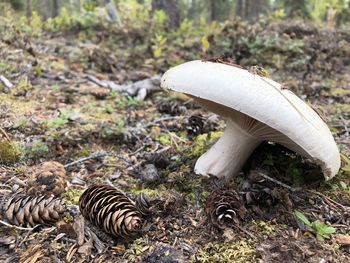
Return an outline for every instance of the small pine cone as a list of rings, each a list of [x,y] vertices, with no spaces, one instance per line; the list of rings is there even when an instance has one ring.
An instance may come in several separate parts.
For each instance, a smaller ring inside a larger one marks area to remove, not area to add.
[[[202,116],[198,115],[192,115],[188,120],[188,122],[186,126],[187,133],[192,136],[198,135],[202,133],[203,133],[204,121]]]
[[[162,101],[157,105],[157,109],[160,113],[164,113],[169,114],[173,116],[180,115],[184,113],[187,110],[185,106],[181,105],[179,102],[175,101]]]
[[[80,210],[83,216],[98,227],[102,229],[107,233],[125,239],[131,238],[138,233],[142,225],[141,214],[136,207],[134,202],[128,198],[125,194],[111,186],[103,185],[93,185],[84,192],[80,198],[79,205]]]
[[[45,162],[33,168],[33,172],[31,176],[28,181],[28,193],[32,195],[44,195],[48,196],[52,195],[57,196],[64,192],[66,185],[66,172],[64,166],[57,162],[51,161],[49,162]]]
[[[7,201],[2,210],[5,218],[8,222],[14,225],[21,226],[29,226],[33,227],[38,224],[51,224],[57,221],[61,216],[64,213],[65,209],[60,200],[55,198],[52,196],[48,198],[44,196],[33,196],[15,195]]]
[[[242,200],[237,192],[233,190],[228,190],[218,189],[210,194],[206,201],[206,206],[205,210],[208,217],[212,224],[220,228],[224,228],[225,226],[229,226],[233,224],[235,225],[239,225],[241,220],[245,220],[244,219],[247,213],[247,211]]]
[[[151,203],[147,195],[142,193],[136,197],[135,204],[136,207],[142,215],[143,217],[147,217],[150,216],[151,212],[150,210],[151,204]]]
[[[269,207],[273,205],[277,202],[277,200],[274,195],[272,190],[268,187],[258,184],[253,184],[245,183],[243,189],[242,193],[243,197],[244,200],[247,205],[259,205],[267,207]]]

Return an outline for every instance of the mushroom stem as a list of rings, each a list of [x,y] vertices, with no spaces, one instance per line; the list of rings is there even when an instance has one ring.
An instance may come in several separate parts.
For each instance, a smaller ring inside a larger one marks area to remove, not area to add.
[[[231,120],[227,118],[226,128],[222,137],[204,154],[197,160],[194,170],[196,174],[207,176],[213,175],[219,178],[224,178],[228,179],[233,176],[238,174],[248,158],[256,147],[262,142],[262,140],[251,135],[241,128]]]

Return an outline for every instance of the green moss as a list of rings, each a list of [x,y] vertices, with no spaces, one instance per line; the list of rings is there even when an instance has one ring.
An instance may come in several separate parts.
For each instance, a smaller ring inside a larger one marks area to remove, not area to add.
[[[269,235],[275,232],[275,226],[270,223],[269,223],[262,221],[258,221],[252,220],[251,224],[257,227],[258,229],[258,233],[260,233],[262,235]]]
[[[169,133],[162,133],[158,136],[157,140],[163,145],[166,146],[170,146],[172,145],[172,141],[171,137]]]
[[[256,255],[253,242],[244,239],[233,243],[211,243],[207,244],[204,248],[198,250],[196,254],[192,258],[191,262],[196,263],[227,263],[232,262],[241,263],[256,262]]]
[[[321,94],[324,95],[338,96],[342,96],[350,94],[350,89],[336,88],[334,88],[329,91],[322,91]]]
[[[19,150],[18,149],[14,143],[9,141],[4,140],[0,140],[0,163],[3,164],[12,164],[19,160],[20,154]]]
[[[331,104],[323,106],[326,112],[328,112],[330,114],[343,114],[347,112],[350,112],[350,104],[346,103],[342,104],[343,103],[333,103],[335,104]]]
[[[85,157],[91,156],[90,155],[91,153],[89,148],[87,147],[85,147],[81,149],[78,149],[75,153],[76,156],[80,158]]]
[[[211,132],[207,134],[202,134],[197,136],[194,142],[194,143],[193,147],[189,148],[191,149],[190,156],[193,157],[197,157],[203,154],[223,135],[223,133],[222,131],[218,131],[216,132]]]
[[[10,109],[15,112],[16,112],[17,116],[19,116],[23,114],[32,114],[35,108],[38,103],[37,100],[28,100],[21,98],[13,96],[14,95],[0,93],[0,99],[2,106],[6,107]]]
[[[166,191],[165,187],[162,184],[162,186],[157,188],[156,190],[154,189],[147,188],[139,189],[130,189],[130,192],[135,195],[138,195],[142,193],[147,195],[149,198],[153,199],[159,197],[159,196],[162,191]]]
[[[64,217],[65,218],[63,218],[66,223],[73,223],[74,221],[74,217],[70,214],[67,213]]]
[[[123,257],[127,259],[131,262],[135,262],[137,257],[141,255],[144,252],[149,249],[148,242],[148,240],[144,238],[139,238],[135,240],[129,245],[129,249],[124,253]]]
[[[75,189],[71,188],[63,194],[63,196],[64,204],[69,205],[78,205],[80,196],[81,196],[84,191],[83,189]]]

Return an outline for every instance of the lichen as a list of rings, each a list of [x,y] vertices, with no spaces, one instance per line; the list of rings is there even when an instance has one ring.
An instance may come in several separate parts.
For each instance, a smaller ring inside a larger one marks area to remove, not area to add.
[[[252,220],[251,223],[254,226],[258,228],[257,231],[260,235],[269,235],[275,232],[276,229],[275,226],[270,223],[269,223],[262,221],[258,221]]]
[[[233,243],[224,242],[226,243],[209,243],[203,248],[198,250],[194,256],[192,257],[191,262],[196,263],[226,263],[233,262],[240,263],[256,262],[256,254],[255,250],[253,246],[253,242],[244,239]]]

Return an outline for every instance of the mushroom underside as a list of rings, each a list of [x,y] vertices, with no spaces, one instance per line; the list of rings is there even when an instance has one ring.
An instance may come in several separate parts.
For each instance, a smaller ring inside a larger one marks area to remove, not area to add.
[[[189,96],[195,99],[195,101],[208,110],[222,116],[226,119],[226,127],[223,136],[205,153],[198,159],[195,165],[195,173],[201,175],[207,176],[212,175],[220,178],[224,178],[228,179],[238,174],[249,157],[257,146],[264,141],[270,141],[278,143],[308,158],[313,158],[302,148],[285,135],[265,124],[245,114],[227,107],[204,99],[196,98]]]

